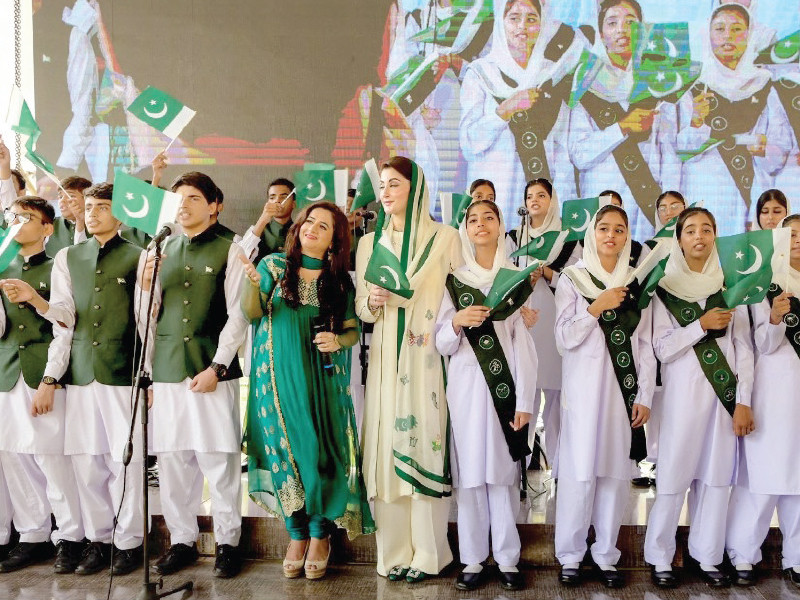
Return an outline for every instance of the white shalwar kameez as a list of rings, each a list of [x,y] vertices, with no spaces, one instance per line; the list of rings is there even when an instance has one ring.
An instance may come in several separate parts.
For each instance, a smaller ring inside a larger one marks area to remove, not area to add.
[[[796,434],[800,422],[800,373],[797,354],[786,337],[786,325],[782,322],[777,325],[770,324],[770,306],[766,299],[753,307],[754,335],[757,353],[752,402],[756,430],[743,438],[740,446],[742,454],[738,464],[738,479],[732,492],[729,509],[726,548],[733,564],[742,563],[756,564],[762,560],[761,546],[768,533],[772,516],[776,508],[783,537],[782,568],[800,568],[800,469],[797,464],[800,453],[800,437]]]

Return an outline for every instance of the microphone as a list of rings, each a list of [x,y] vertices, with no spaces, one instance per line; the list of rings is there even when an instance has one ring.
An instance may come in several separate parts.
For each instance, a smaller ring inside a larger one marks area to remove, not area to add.
[[[521,217],[524,217],[528,215],[528,210],[526,206],[522,206],[517,209],[517,215]]]
[[[312,321],[312,331],[315,337],[319,333],[328,331],[324,318],[320,317],[315,317]],[[333,376],[333,365],[329,353],[320,351],[324,372],[329,376]]]
[[[374,211],[364,211],[361,216],[364,221],[367,222],[371,220],[373,220],[377,218],[377,213]]]
[[[148,251],[153,249],[158,246],[167,238],[172,234],[176,226],[172,223],[165,223],[162,227],[160,231],[154,236],[148,245],[147,248]]]

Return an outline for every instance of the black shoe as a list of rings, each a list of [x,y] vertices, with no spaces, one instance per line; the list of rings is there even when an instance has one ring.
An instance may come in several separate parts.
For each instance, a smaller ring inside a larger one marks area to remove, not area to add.
[[[77,542],[66,540],[60,540],[56,546],[56,557],[53,568],[55,574],[69,574],[74,573],[81,559],[83,551],[85,546],[83,542]]]
[[[632,478],[631,483],[634,487],[643,488],[648,488],[655,483],[655,480],[649,477],[642,476],[640,477]]]
[[[577,585],[582,583],[582,576],[580,567],[576,568],[567,568],[562,566],[560,571],[559,578],[560,583],[564,585]]]
[[[12,543],[10,543],[6,544],[0,545],[0,562],[1,562],[7,558],[10,551],[14,546]]]
[[[213,571],[214,576],[220,578],[231,578],[237,575],[241,571],[242,565],[242,560],[238,547],[225,544],[217,545],[215,563]]]
[[[651,569],[651,579],[654,585],[661,588],[673,588],[677,587],[679,583],[677,578],[673,571],[656,571],[655,565]]]
[[[10,550],[8,556],[4,561],[0,562],[0,573],[9,573],[51,558],[54,553],[54,546],[49,542],[32,543],[20,542]]]
[[[114,546],[113,559],[111,570],[112,575],[117,576],[129,574],[141,566],[143,562],[143,546],[141,545],[132,549],[124,550],[120,549]]]
[[[505,572],[499,569],[498,574],[500,585],[504,590],[513,591],[521,590],[525,588],[525,579],[523,573],[519,572]]]
[[[699,562],[690,556],[687,561],[694,569],[701,580],[711,587],[720,588],[729,587],[731,583],[730,578],[716,567],[714,571],[706,571],[700,567]]]
[[[191,565],[197,561],[199,554],[195,542],[190,546],[186,544],[177,543],[170,546],[166,553],[158,559],[153,565],[152,569],[157,573],[161,575],[168,575],[177,572],[186,567]]]
[[[607,588],[616,589],[623,588],[625,585],[625,579],[621,572],[614,570],[602,570],[598,565],[596,568],[600,580],[604,583]]]
[[[791,583],[800,588],[800,574],[792,568],[789,568],[784,570],[785,573],[789,579]]]
[[[111,544],[96,542],[90,542],[84,549],[81,559],[74,572],[77,575],[89,575],[97,573],[109,567]]]
[[[737,586],[744,587],[748,587],[754,585],[757,581],[755,569],[743,570],[739,570],[733,567],[732,573],[733,577],[731,578],[733,583]]]
[[[462,571],[457,577],[455,584],[455,587],[460,590],[469,591],[475,590],[483,585],[485,581],[487,567],[484,567],[481,572],[475,573],[466,573]]]

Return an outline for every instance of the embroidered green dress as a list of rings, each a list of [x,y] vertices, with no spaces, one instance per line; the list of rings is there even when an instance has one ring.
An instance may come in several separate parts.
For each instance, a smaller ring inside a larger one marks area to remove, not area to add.
[[[294,310],[283,299],[279,282],[285,274],[286,260],[282,253],[264,257],[257,269],[261,276],[260,290],[246,280],[242,307],[255,326],[249,396],[245,423],[244,446],[249,458],[249,493],[253,501],[284,519],[303,509],[309,516],[321,516],[346,530],[349,538],[375,531],[360,470],[361,460],[350,390],[350,349],[346,348],[330,354],[333,374],[325,374],[321,354],[313,343],[313,319],[320,314],[316,280],[309,282],[299,277],[300,306]],[[357,339],[357,323],[354,310],[354,289],[348,295],[344,327],[350,329],[339,337],[340,343],[347,346],[347,338]]]

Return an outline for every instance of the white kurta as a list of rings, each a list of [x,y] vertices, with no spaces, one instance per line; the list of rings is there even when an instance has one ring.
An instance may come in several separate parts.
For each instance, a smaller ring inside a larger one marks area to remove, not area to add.
[[[454,488],[470,488],[486,484],[510,486],[516,485],[519,479],[519,464],[511,459],[490,391],[474,351],[464,333],[455,334],[452,323],[456,311],[449,294],[445,293],[438,315],[436,326],[436,348],[443,356],[450,356],[446,392],[452,428],[452,451],[451,466]],[[537,354],[533,342],[524,325],[519,310],[505,320],[493,322],[500,345],[512,372],[516,391],[516,412],[533,413],[536,387],[536,372]],[[490,286],[480,289],[484,294],[488,293]]]
[[[498,103],[474,68],[468,68],[462,83],[460,101],[462,107],[460,125],[460,143],[462,152],[467,162],[467,180],[472,181],[479,178],[491,179],[495,186],[497,203],[504,215],[514,215],[517,207],[523,204],[523,195],[526,179],[516,148],[516,142],[507,122],[496,114]],[[577,198],[574,182],[573,170],[566,149],[560,141],[566,139],[566,125],[568,121],[568,111],[563,102],[555,126],[544,142],[546,155],[554,187],[561,198]]]
[[[54,393],[53,410],[45,415],[32,416],[30,411],[35,390],[27,386],[20,373],[18,381],[9,392],[0,393],[0,408],[4,417],[0,420],[0,451],[28,454],[49,454],[62,455],[64,451],[65,394],[64,389],[56,389]]]
[[[590,481],[600,477],[628,480],[639,472],[635,462],[629,458],[631,437],[630,422],[606,345],[605,338],[597,319],[588,312],[589,303],[582,297],[568,277],[560,277],[555,296],[557,317],[555,328],[556,344],[563,357],[562,393],[561,397],[562,419],[559,445],[558,472],[575,481]],[[650,408],[655,382],[656,363],[651,344],[651,315],[649,307],[642,312],[640,322],[631,337],[633,357],[638,377],[637,403]]]
[[[643,241],[652,237],[655,232],[654,227],[640,209],[612,153],[627,138],[618,124],[602,129],[592,118],[582,105],[578,104],[570,113],[568,146],[571,161],[579,171],[579,192],[582,197],[592,197],[607,189],[615,190],[623,197],[625,208],[629,218],[631,235],[635,239]],[[656,182],[663,189],[680,189],[680,162],[675,153],[675,144],[677,113],[675,105],[662,102],[647,141],[639,142],[638,146]],[[655,212],[655,198],[653,198],[652,216]],[[629,106],[623,105],[624,110],[630,110]]]
[[[661,414],[658,433],[658,459],[657,484],[659,494],[684,494],[694,479],[710,486],[728,486],[732,482],[737,454],[732,418],[723,406],[703,373],[693,347],[705,334],[698,320],[685,327],[680,326],[657,296],[652,300],[653,320],[653,345],[656,355],[661,362],[662,394]],[[746,307],[738,306],[724,336],[716,340],[738,380],[736,402],[749,407],[753,380],[753,357],[748,316]],[[698,303],[704,308],[706,304],[705,300]]]
[[[775,91],[771,90],[768,95],[766,107],[751,130],[742,137],[751,138],[758,135],[767,135],[766,153],[764,157],[753,156],[754,175],[749,197],[743,199],[718,150],[714,148],[685,162],[683,166],[682,185],[681,190],[688,199],[704,201],[704,207],[712,212],[717,218],[718,235],[723,236],[741,233],[745,230],[745,222],[752,220],[758,196],[771,186],[774,176],[784,164],[791,144],[788,121]],[[677,137],[677,146],[679,150],[689,151],[697,149],[716,133],[706,123],[697,128],[691,126],[693,103],[691,94],[686,93],[679,102],[679,129]],[[745,202],[750,202],[749,212]]]
[[[754,431],[743,438],[741,445],[743,460],[739,463],[738,483],[747,487],[752,493],[775,495],[800,495],[800,468],[797,461],[800,456],[800,438],[797,434],[797,429],[800,424],[800,361],[785,334],[786,326],[782,321],[779,325],[770,324],[770,305],[766,299],[753,307],[754,335],[757,354],[752,396],[752,405],[756,426]]]

